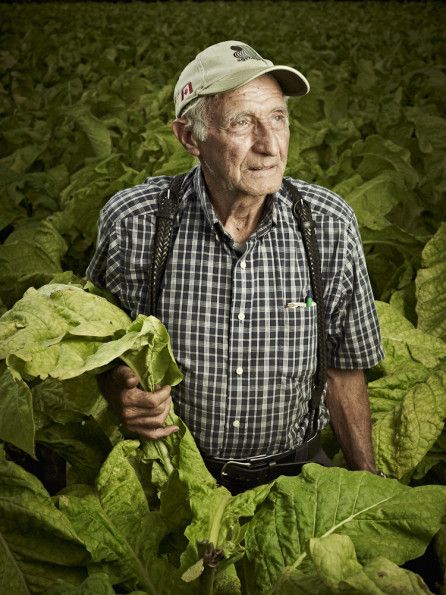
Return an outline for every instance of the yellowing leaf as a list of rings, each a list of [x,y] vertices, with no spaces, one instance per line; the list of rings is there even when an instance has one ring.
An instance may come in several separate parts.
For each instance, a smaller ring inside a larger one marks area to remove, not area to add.
[[[417,302],[416,309],[418,317],[418,327],[422,330],[446,341],[446,223],[442,223],[437,232],[426,245],[422,254],[422,268],[418,271],[416,279],[416,288]]]

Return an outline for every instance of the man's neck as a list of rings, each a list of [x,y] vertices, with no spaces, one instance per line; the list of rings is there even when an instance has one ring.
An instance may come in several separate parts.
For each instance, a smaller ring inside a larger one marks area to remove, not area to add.
[[[243,199],[232,204],[229,209],[225,204],[220,211],[218,207],[214,202],[214,207],[219,218],[224,228],[237,243],[243,243],[248,240],[250,236],[254,233],[263,217],[265,208],[266,197],[261,197],[258,202],[254,202]]]
[[[237,243],[243,243],[254,233],[263,217],[267,199],[267,195],[255,196],[232,192],[221,189],[213,188],[206,182],[209,197],[219,220],[225,229]]]

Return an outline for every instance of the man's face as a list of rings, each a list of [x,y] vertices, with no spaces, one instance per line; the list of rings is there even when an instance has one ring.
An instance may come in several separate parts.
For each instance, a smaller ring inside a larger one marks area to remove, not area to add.
[[[209,118],[208,136],[206,140],[198,143],[199,157],[207,183],[211,191],[214,187],[229,192],[233,197],[246,196],[263,196],[276,191],[280,188],[287,160],[289,137],[287,110],[282,90],[275,80],[267,76],[261,76],[240,88],[223,94],[219,97],[215,98]]]

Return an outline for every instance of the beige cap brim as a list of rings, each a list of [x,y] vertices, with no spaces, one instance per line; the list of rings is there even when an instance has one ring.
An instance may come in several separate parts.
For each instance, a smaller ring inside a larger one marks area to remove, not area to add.
[[[198,95],[209,95],[232,90],[240,87],[263,75],[270,73],[279,83],[285,95],[290,96],[299,96],[306,95],[310,89],[309,81],[297,70],[287,66],[279,65],[275,65],[269,67],[246,69],[242,71],[229,74],[214,82],[204,89],[201,89]]]

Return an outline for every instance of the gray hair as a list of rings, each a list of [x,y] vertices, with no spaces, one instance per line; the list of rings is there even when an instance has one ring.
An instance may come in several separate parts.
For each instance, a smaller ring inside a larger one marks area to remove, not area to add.
[[[209,118],[211,105],[220,94],[215,95],[208,95],[200,97],[190,105],[180,117],[186,120],[186,126],[191,130],[194,137],[198,140],[202,142],[206,140],[208,135]]]

